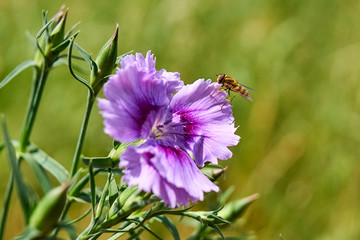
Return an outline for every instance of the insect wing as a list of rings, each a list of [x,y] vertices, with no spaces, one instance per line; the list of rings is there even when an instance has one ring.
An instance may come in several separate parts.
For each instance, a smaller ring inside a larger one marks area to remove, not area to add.
[[[247,89],[255,92],[257,91],[253,89],[242,84],[238,83],[238,84]]]

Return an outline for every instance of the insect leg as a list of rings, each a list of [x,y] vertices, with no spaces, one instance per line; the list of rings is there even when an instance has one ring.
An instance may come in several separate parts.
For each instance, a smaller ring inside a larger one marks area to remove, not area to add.
[[[230,105],[231,104],[231,100],[232,100],[230,97],[231,92],[229,88],[227,91],[227,92],[229,100]]]
[[[231,104],[232,100],[237,96],[236,94],[231,98],[230,102]]]

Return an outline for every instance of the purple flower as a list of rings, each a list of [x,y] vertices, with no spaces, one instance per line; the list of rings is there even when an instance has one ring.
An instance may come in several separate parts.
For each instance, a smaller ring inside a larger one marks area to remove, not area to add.
[[[188,205],[189,201],[203,200],[203,192],[218,191],[218,187],[205,177],[197,166],[203,167],[205,162],[217,163],[217,157],[224,160],[231,157],[231,153],[227,147],[238,143],[240,137],[234,134],[235,130],[230,104],[225,100],[226,94],[218,90],[219,84],[200,79],[192,84],[184,86],[177,73],[168,72],[164,69],[159,71],[155,69],[155,61],[149,50],[145,58],[140,54],[125,56],[121,62],[122,69],[118,69],[116,75],[110,77],[109,81],[104,85],[104,93],[107,99],[99,99],[99,107],[104,118],[105,132],[119,142],[129,142],[140,139],[145,141],[141,146],[129,146],[120,157],[120,167],[125,167],[123,181],[131,185],[138,185],[139,189],[152,192],[161,198],[170,207],[183,204]]]
[[[163,199],[166,204],[173,208],[178,204],[188,205],[189,199],[192,201],[203,200],[203,192],[218,191],[218,187],[207,179],[203,173],[199,170],[189,155],[185,151],[175,146],[164,146],[156,142],[156,140],[150,139],[145,143],[137,147],[131,146],[127,148],[125,152],[121,156],[120,167],[125,167],[123,180],[130,185],[138,185],[140,189],[148,192],[152,192]]]
[[[202,167],[207,162],[217,163],[217,158],[225,160],[231,157],[233,153],[226,147],[236,145],[239,141],[240,137],[234,134],[235,130],[231,108],[230,104],[224,100],[226,93],[218,91],[218,83],[211,83],[211,80],[204,81],[200,79],[192,84],[185,86],[178,92],[174,96],[170,104],[170,107],[173,114],[173,121],[183,124],[187,143],[189,144],[190,150],[193,154],[194,159],[197,165]]]

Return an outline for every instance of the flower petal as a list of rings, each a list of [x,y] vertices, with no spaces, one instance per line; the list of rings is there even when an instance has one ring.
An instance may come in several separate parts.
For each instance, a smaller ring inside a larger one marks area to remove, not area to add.
[[[156,71],[155,67],[156,61],[156,59],[153,54],[152,55],[150,49],[147,53],[145,59],[144,56],[140,53],[136,53],[134,56],[133,54],[127,55],[122,58],[120,62],[121,68],[125,68],[130,65],[132,65],[135,63],[139,71],[145,71],[151,73],[155,72]]]
[[[120,61],[121,68],[124,68],[135,63],[139,71],[145,71],[149,73],[154,73],[154,79],[162,81],[166,84],[166,91],[169,98],[171,98],[173,93],[177,91],[184,85],[180,78],[180,74],[177,72],[168,72],[164,69],[157,71],[155,68],[156,59],[152,53],[151,55],[151,51],[148,51],[145,58],[141,53],[137,53],[134,55],[127,55]]]
[[[176,147],[163,146],[159,145],[153,140],[149,140],[144,144],[137,147],[129,146],[126,150],[120,157],[120,167],[125,167],[123,181],[131,185],[138,185],[140,189],[148,192],[152,191],[154,194],[163,199],[166,204],[173,208],[182,204],[188,205],[190,200],[194,202],[198,200],[203,200],[204,192],[214,191],[218,191],[218,187],[209,180],[205,176],[196,166],[188,154],[182,150]]]
[[[193,152],[195,163],[199,166],[203,166],[205,162],[217,163],[217,158],[224,160],[231,157],[231,151],[226,147],[238,144],[240,137],[235,134],[235,128],[233,123],[234,119],[232,115],[231,106],[225,98],[227,93],[219,90],[220,85],[216,83],[211,83],[211,80],[204,81],[203,79],[199,79],[192,84],[184,86],[180,91],[175,94],[171,101],[170,106],[173,116],[173,120],[184,124],[185,137]]]
[[[122,69],[118,69],[116,75],[112,75],[104,87],[104,93],[107,99],[99,99],[99,107],[104,118],[105,132],[111,136],[116,140],[122,142],[128,142],[136,140],[140,138],[147,138],[158,119],[162,118],[168,107],[169,99],[166,94],[166,84],[161,81],[157,81],[153,79],[153,74],[143,71],[139,71],[135,63]]]

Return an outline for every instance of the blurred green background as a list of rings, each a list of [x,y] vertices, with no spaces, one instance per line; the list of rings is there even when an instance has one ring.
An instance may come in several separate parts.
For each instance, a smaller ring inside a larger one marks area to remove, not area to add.
[[[34,35],[41,27],[41,10],[46,9],[52,17],[64,3],[70,8],[67,27],[81,21],[77,28],[81,31],[76,41],[86,50],[96,55],[101,46],[109,39],[118,23],[120,27],[119,54],[132,50],[144,53],[149,49],[157,56],[157,68],[180,72],[183,80],[188,84],[199,78],[210,78],[214,80],[217,73],[226,73],[243,83],[256,89],[257,93],[251,92],[254,102],[250,103],[239,97],[233,99],[233,107],[238,133],[242,138],[238,146],[232,148],[233,158],[221,164],[230,166],[226,178],[222,183],[223,190],[234,184],[236,188],[233,199],[242,197],[258,192],[262,197],[254,203],[245,216],[243,226],[255,233],[258,239],[278,239],[281,232],[286,240],[315,239],[360,239],[360,166],[359,162],[360,150],[360,2],[353,0],[305,0],[301,1],[287,0],[178,0],[148,1],[140,0],[104,1],[90,1],[0,0],[0,79],[4,78],[17,64],[33,57],[33,49],[26,36],[26,30]],[[69,75],[66,67],[62,66],[57,68],[50,74],[31,139],[36,144],[69,169],[85,107],[86,89]],[[0,91],[0,111],[5,114],[12,138],[19,138],[31,82],[31,70],[27,70]],[[102,132],[102,118],[95,109],[90,124],[83,153],[90,156],[105,156],[111,148],[111,139]],[[19,206],[14,199],[10,213],[6,237],[16,236],[22,228],[22,218]],[[0,199],[2,204],[9,169],[5,154],[0,154]],[[25,168],[26,176],[30,183],[35,178],[30,170]]]

